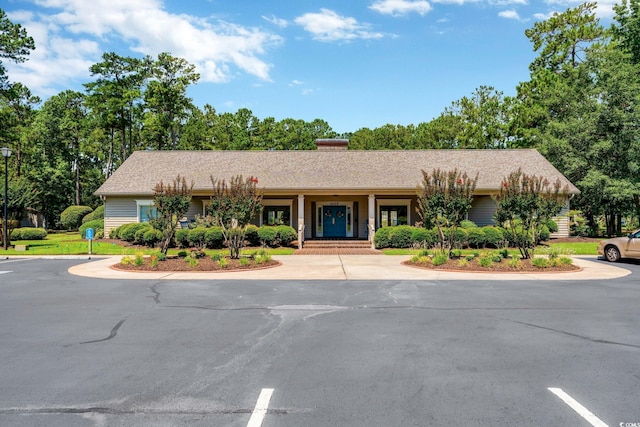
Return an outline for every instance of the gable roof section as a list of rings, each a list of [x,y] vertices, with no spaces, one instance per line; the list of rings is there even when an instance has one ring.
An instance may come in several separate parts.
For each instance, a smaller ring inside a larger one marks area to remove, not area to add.
[[[385,191],[414,192],[422,178],[421,169],[429,172],[437,168],[447,171],[457,168],[472,177],[478,172],[477,192],[498,190],[504,177],[520,167],[526,174],[543,176],[553,182],[558,178],[569,187],[570,193],[579,193],[578,189],[571,183],[535,149],[518,149],[514,150],[426,150],[366,151],[355,150],[333,151],[140,151],[133,153],[97,191],[96,195],[152,195],[154,186],[161,181],[170,182],[179,174],[186,177],[188,183],[194,180],[194,193],[210,192],[212,188],[211,176],[228,180],[234,175],[254,176],[259,179],[258,187],[270,192],[292,192],[297,193],[327,191],[344,192],[375,190]]]

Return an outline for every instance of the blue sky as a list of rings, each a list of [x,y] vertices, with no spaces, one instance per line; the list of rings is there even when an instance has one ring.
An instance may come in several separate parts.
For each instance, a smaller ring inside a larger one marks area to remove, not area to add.
[[[528,66],[535,55],[523,32],[537,21],[582,3],[574,0],[271,0],[4,0],[2,6],[12,21],[23,25],[36,42],[36,49],[25,64],[7,64],[10,80],[22,82],[43,99],[67,89],[83,90],[82,84],[92,81],[88,68],[100,60],[103,52],[113,51],[124,56],[156,55],[161,52],[169,52],[197,66],[202,78],[188,93],[197,105],[211,104],[219,113],[248,108],[259,118],[325,119],[336,132],[352,132],[365,127],[376,128],[388,123],[406,125],[430,121],[454,101],[470,94],[480,85],[490,85],[510,96],[514,94],[517,83],[529,79]],[[600,0],[597,12],[603,24],[608,25],[615,0]]]

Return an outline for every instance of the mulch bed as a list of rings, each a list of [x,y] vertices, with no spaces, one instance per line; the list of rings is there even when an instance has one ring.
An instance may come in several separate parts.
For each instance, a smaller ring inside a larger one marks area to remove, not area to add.
[[[149,257],[145,257],[143,264],[138,266],[131,264],[124,265],[120,263],[111,267],[117,270],[153,272],[161,271],[172,272],[217,272],[239,271],[256,270],[276,267],[281,265],[280,261],[272,260],[258,264],[252,259],[248,265],[242,265],[239,260],[235,259],[226,258],[227,264],[224,268],[217,262],[208,257],[198,259],[197,265],[192,266],[182,258],[168,258],[163,261],[158,261],[157,266],[151,267],[151,261]]]
[[[402,262],[408,266],[433,270],[467,272],[483,272],[506,273],[521,273],[525,272],[542,273],[573,272],[579,271],[582,269],[575,265],[564,265],[550,266],[543,268],[534,266],[530,259],[526,260],[522,260],[518,268],[515,268],[510,265],[509,260],[503,260],[500,262],[494,262],[491,267],[483,267],[478,264],[477,260],[469,261],[463,266],[459,265],[459,260],[455,259],[451,259],[444,264],[438,266],[428,263],[417,263],[409,261]]]

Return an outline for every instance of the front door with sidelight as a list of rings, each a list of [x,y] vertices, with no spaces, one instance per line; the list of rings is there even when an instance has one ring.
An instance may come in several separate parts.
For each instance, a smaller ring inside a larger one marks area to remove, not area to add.
[[[325,206],[323,209],[323,237],[346,237],[346,206]]]

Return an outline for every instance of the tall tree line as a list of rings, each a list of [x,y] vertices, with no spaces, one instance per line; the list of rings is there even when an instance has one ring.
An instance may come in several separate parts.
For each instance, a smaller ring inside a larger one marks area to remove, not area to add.
[[[605,29],[594,14],[596,4],[588,2],[538,22],[525,32],[537,56],[530,65],[530,79],[517,85],[515,96],[504,96],[503,92],[491,86],[479,86],[473,93],[451,103],[437,118],[414,125],[386,125],[339,135],[322,119],[307,121],[292,119],[258,118],[246,107],[234,113],[218,113],[212,105],[195,106],[186,91],[200,79],[193,64],[164,52],[156,57],[132,58],[109,52],[90,68],[93,80],[85,84],[85,92],[64,91],[41,103],[23,84],[10,82],[0,61],[0,145],[9,145],[14,151],[9,168],[11,183],[10,212],[19,217],[26,210],[43,215],[53,228],[61,211],[71,204],[99,205],[93,193],[134,150],[288,150],[315,149],[315,138],[349,137],[351,149],[472,149],[537,148],[582,191],[572,204],[583,211],[594,228],[598,217],[606,218],[606,234],[620,233],[622,216],[632,214],[640,218],[640,135],[638,110],[640,91],[640,0],[623,0],[615,6],[614,24]],[[11,23],[0,8],[0,60],[24,61],[36,46],[21,26]]]

